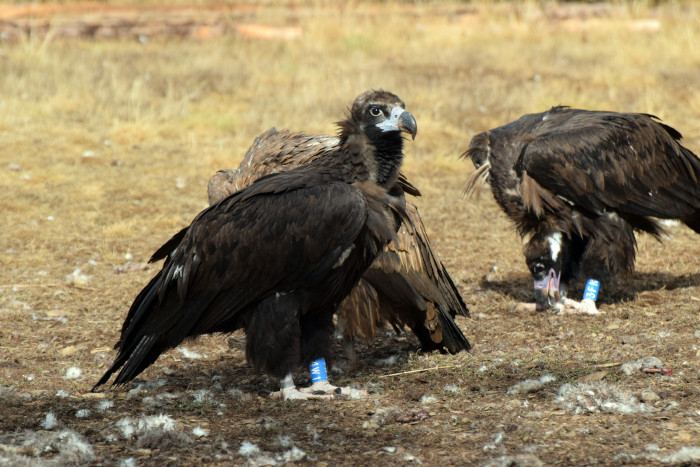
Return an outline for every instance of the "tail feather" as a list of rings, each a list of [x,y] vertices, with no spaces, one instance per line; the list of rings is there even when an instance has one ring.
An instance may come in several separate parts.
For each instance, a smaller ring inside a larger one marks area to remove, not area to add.
[[[189,335],[199,315],[196,311],[208,305],[211,299],[201,294],[196,294],[185,303],[180,303],[176,294],[171,289],[162,302],[157,292],[163,275],[159,272],[139,294],[132,305],[125,320],[119,340],[115,346],[118,353],[113,363],[92,389],[94,391],[109,380],[112,374],[122,368],[111,386],[116,386],[126,383],[134,378],[151,364],[166,350],[175,347]]]
[[[106,383],[114,372],[121,369],[111,386],[118,386],[127,382],[133,379],[157,359],[164,349],[154,349],[154,346],[157,342],[157,336],[149,335],[142,336],[136,347],[132,351],[128,352],[121,351],[113,363],[92,389],[93,392],[100,386]]]
[[[472,347],[469,342],[455,322],[450,313],[446,312],[442,307],[437,306],[439,320],[442,330],[442,344],[449,353],[455,354],[463,350],[470,351]]]

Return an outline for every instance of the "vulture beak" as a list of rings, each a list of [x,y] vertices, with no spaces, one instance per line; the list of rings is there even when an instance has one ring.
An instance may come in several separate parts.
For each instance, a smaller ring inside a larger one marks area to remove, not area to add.
[[[414,140],[417,133],[417,124],[415,119],[411,113],[400,107],[394,107],[389,118],[382,122],[375,125],[385,132],[392,131],[399,131],[409,133]]]
[[[561,301],[561,295],[559,289],[560,277],[561,273],[557,274],[553,268],[551,268],[547,276],[542,279],[534,281],[535,299],[538,309],[542,309],[545,310],[553,307],[557,302]]]

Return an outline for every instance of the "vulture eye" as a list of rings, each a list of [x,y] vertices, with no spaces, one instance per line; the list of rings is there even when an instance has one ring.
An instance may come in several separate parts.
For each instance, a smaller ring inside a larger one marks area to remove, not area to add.
[[[378,116],[382,115],[382,112],[378,107],[372,106],[369,110],[370,115],[374,117],[378,117]]]
[[[540,263],[536,263],[533,267],[532,269],[534,274],[539,274],[545,271],[545,267],[544,264]]]

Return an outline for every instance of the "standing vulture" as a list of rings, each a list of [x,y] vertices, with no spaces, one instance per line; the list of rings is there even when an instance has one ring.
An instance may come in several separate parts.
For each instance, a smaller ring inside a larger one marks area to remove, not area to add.
[[[467,191],[472,191],[479,180],[488,179],[495,198],[524,239],[524,251],[527,265],[534,279],[535,296],[538,309],[553,307],[570,311],[585,311],[585,306],[563,307],[574,301],[566,300],[564,286],[578,278],[594,278],[601,282],[633,271],[636,252],[635,230],[647,232],[660,239],[663,229],[654,218],[678,219],[700,234],[700,158],[680,144],[681,134],[652,115],[581,110],[555,106],[547,112],[527,115],[507,125],[476,135],[464,155],[470,157],[477,169],[467,181]]]
[[[112,385],[119,385],[130,381],[157,359],[161,353],[180,344],[184,339],[207,333],[245,330],[247,360],[257,369],[279,379],[284,399],[315,397],[294,387],[292,372],[299,366],[321,358],[330,358],[334,314],[339,304],[349,293],[380,252],[393,238],[405,214],[403,192],[394,189],[403,157],[403,132],[416,136],[416,121],[398,97],[387,91],[371,90],[357,97],[347,118],[339,123],[339,143],[333,153],[287,172],[268,175],[246,188],[232,194],[198,214],[189,226],[179,232],[153,254],[151,261],[165,259],[163,267],[137,296],[124,322],[115,360],[93,389],[107,382],[113,373],[120,370]]]
[[[453,320],[456,314],[468,316],[469,311],[443,265],[433,253],[428,237],[417,209],[411,201],[406,200],[407,221],[402,224],[394,241],[387,245],[338,309],[339,321],[343,329],[347,351],[354,361],[354,354],[351,343],[357,335],[371,340],[378,325],[387,320],[397,331],[406,325],[419,337],[423,351],[446,350],[452,353],[470,349],[470,344]],[[288,171],[324,157],[331,157],[338,150],[339,138],[327,135],[311,135],[277,130],[273,128],[258,137],[246,153],[237,170],[221,170],[212,177],[208,185],[209,202],[214,204],[229,195],[252,184],[258,179],[269,174]],[[397,190],[416,195],[421,194],[399,173]]]

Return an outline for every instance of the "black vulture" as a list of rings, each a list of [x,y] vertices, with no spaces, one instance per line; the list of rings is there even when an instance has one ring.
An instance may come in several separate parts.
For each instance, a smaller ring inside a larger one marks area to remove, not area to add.
[[[542,113],[525,115],[512,123],[475,135],[463,156],[470,156],[477,169],[467,181],[467,191],[473,191],[479,180],[488,180],[495,199],[511,220],[524,240],[523,252],[534,283],[537,308],[585,312],[587,308],[565,298],[565,286],[578,279],[590,278],[603,282],[633,272],[636,253],[635,231],[647,232],[659,239],[664,231],[657,219],[677,219],[700,234],[700,158],[680,144],[681,134],[652,115],[581,110],[558,106]]]
[[[293,383],[292,372],[299,366],[321,358],[330,358],[334,314],[339,304],[349,293],[383,248],[394,238],[405,213],[403,192],[394,189],[403,159],[404,132],[416,137],[417,127],[415,119],[405,108],[403,101],[386,90],[370,90],[357,97],[346,119],[339,123],[339,144],[332,154],[286,172],[265,176],[246,188],[232,194],[198,214],[189,226],[180,231],[154,253],[150,261],[165,259],[163,267],[137,296],[127,315],[117,345],[118,353],[115,360],[92,390],[107,382],[113,373],[120,370],[112,384],[119,385],[130,381],[157,359],[161,353],[180,344],[184,339],[208,333],[246,330],[246,357],[254,368],[280,379],[281,394],[285,399],[315,397],[309,392],[298,391]]]
[[[346,352],[354,362],[352,343],[357,335],[369,340],[374,337],[377,327],[388,321],[397,331],[407,325],[418,338],[424,351],[440,350],[452,353],[470,349],[470,344],[454,321],[455,315],[469,316],[469,311],[446,269],[433,252],[428,236],[416,206],[407,198],[406,209],[408,221],[401,225],[396,240],[387,245],[350,294],[341,304],[338,310],[339,323],[343,331]],[[331,157],[338,150],[339,138],[328,135],[298,133],[272,128],[256,138],[236,170],[220,170],[210,179],[208,187],[209,202],[213,204],[269,174],[287,171],[323,157]],[[421,193],[400,173],[397,188],[416,197]]]

